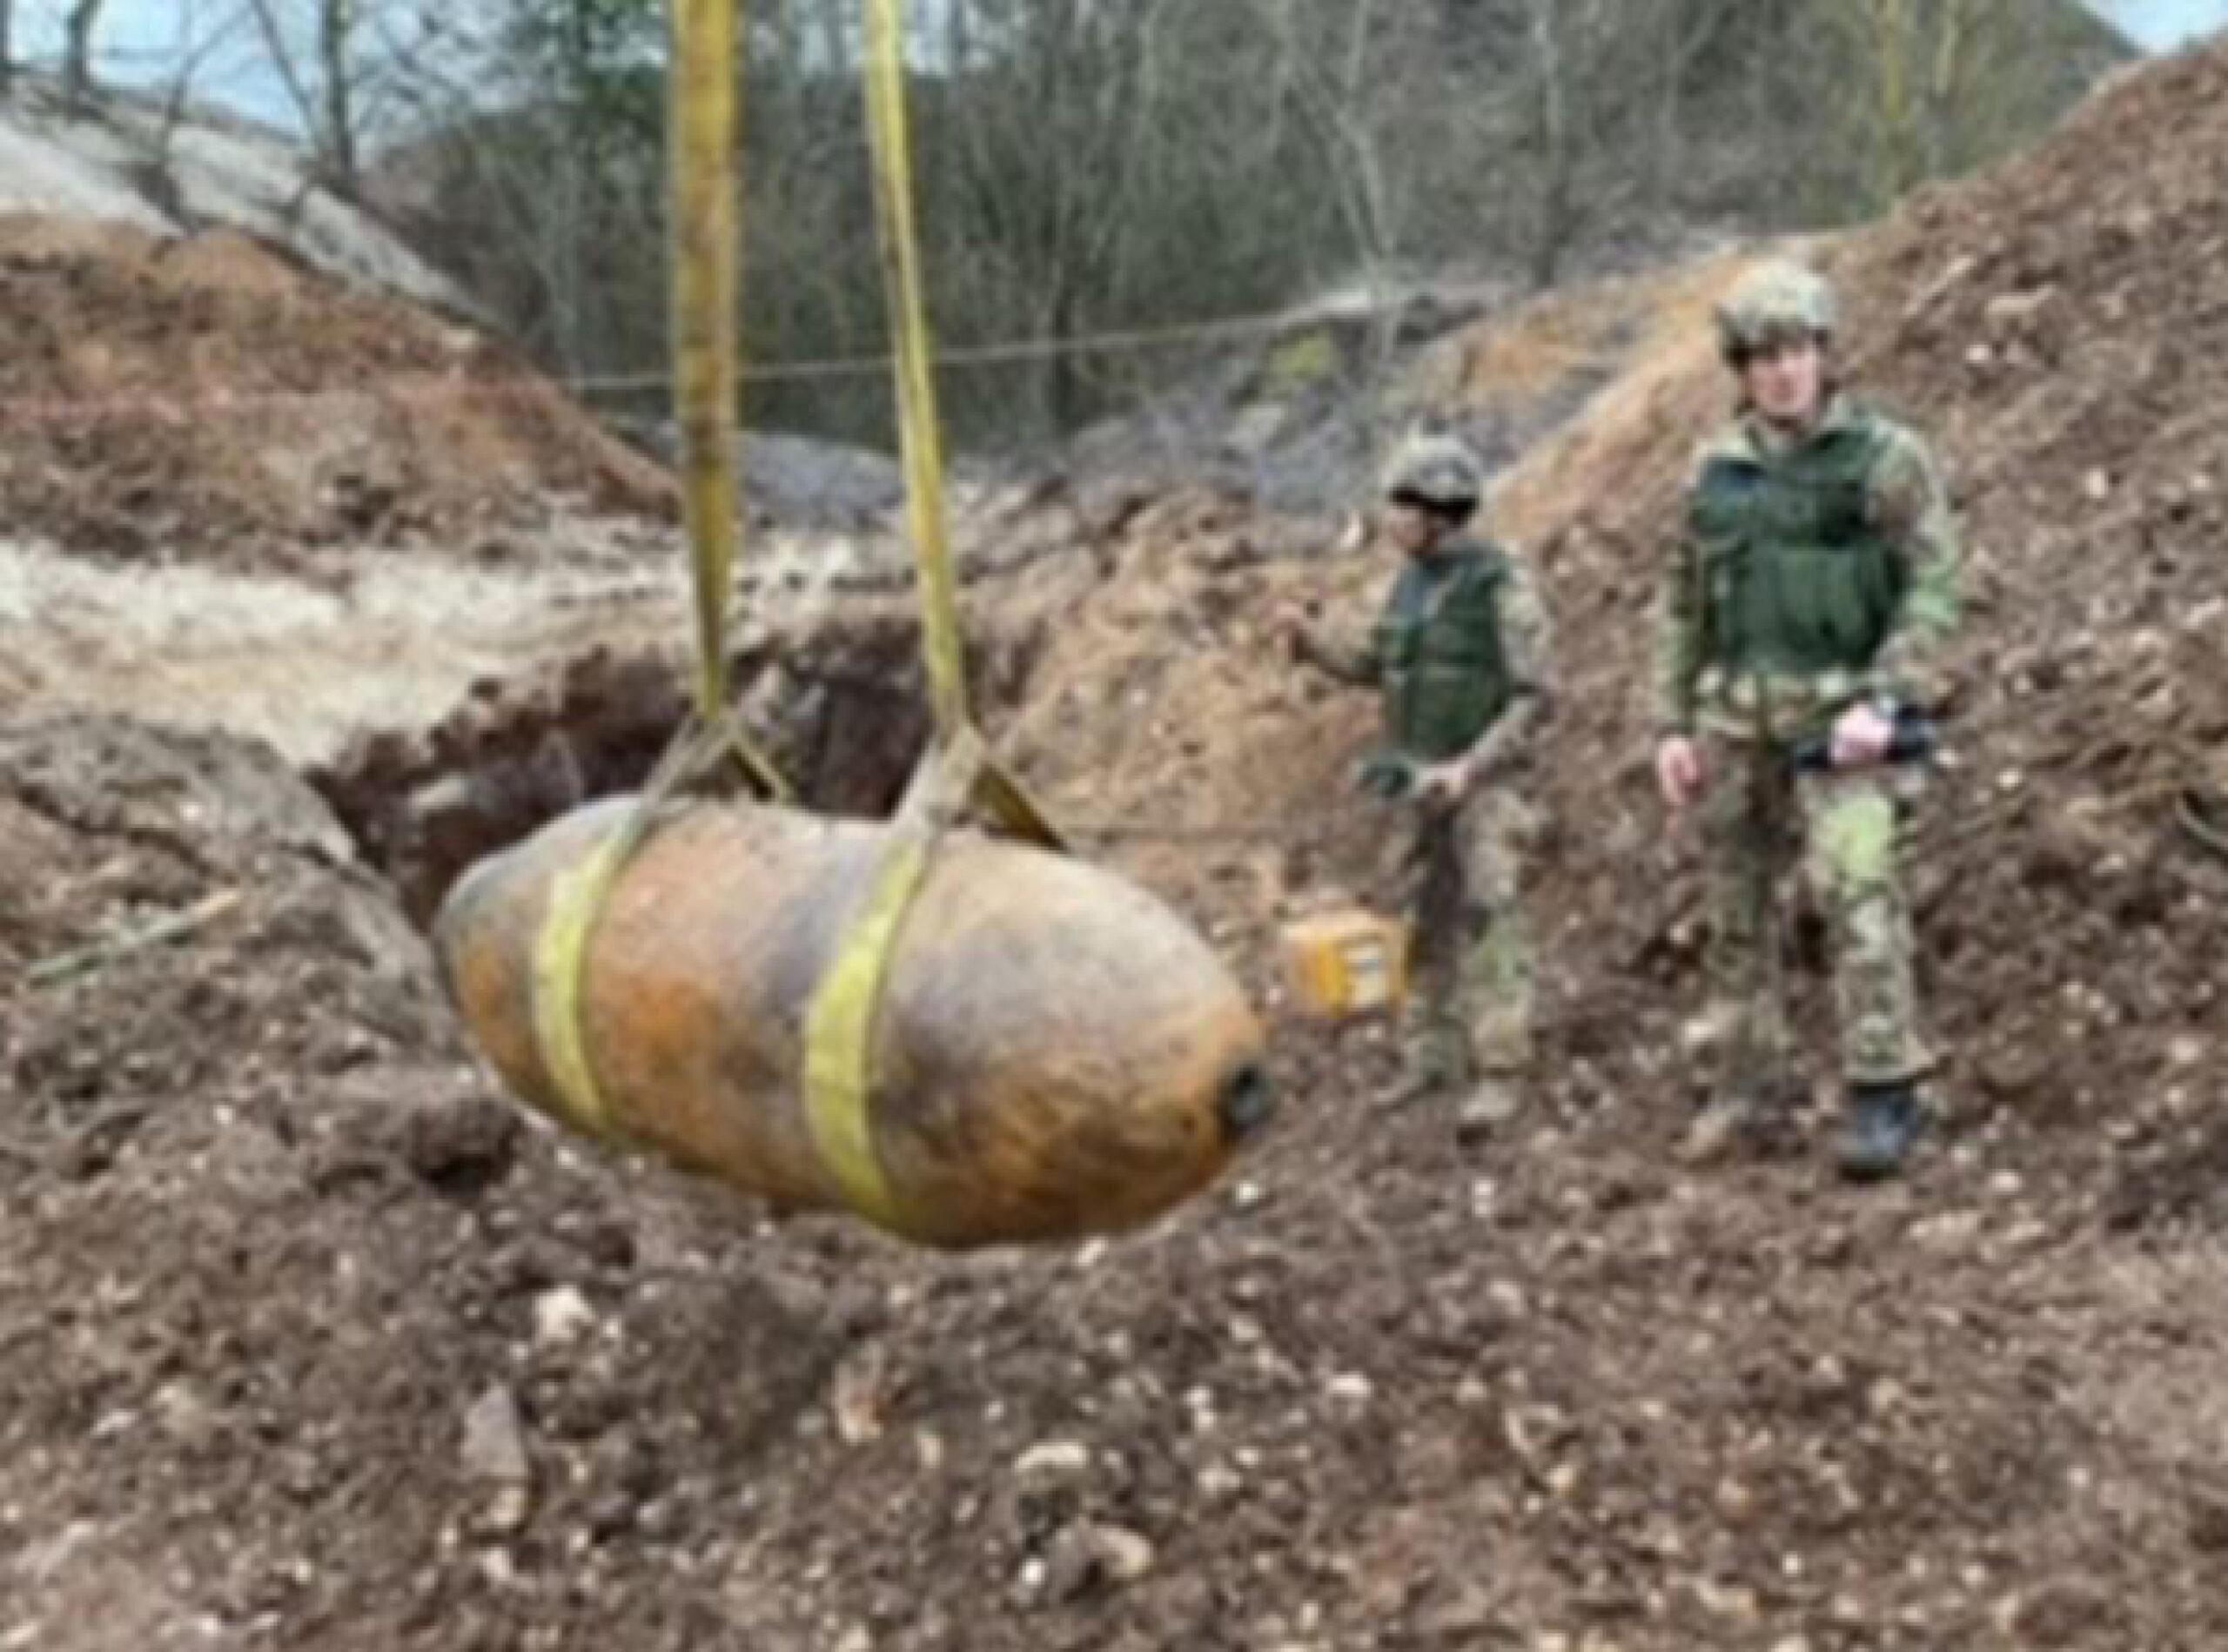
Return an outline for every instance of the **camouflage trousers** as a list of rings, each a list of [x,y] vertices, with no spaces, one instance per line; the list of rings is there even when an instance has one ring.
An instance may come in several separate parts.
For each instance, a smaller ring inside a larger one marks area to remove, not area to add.
[[[1456,1086],[1480,1074],[1513,1077],[1530,1063],[1535,970],[1522,904],[1521,870],[1537,817],[1520,796],[1487,786],[1450,809],[1405,806],[1392,846],[1413,927],[1410,991],[1403,1012],[1403,1043],[1411,1071],[1423,1081]]]
[[[1704,754],[1710,778],[1702,818],[1708,876],[1711,1042],[1721,1047],[1728,1084],[1765,1083],[1783,1065],[1788,1047],[1779,939],[1778,885],[1789,863],[1797,862],[1826,920],[1837,1011],[1842,1078],[1853,1085],[1890,1083],[1918,1078],[1934,1064],[1919,1036],[1912,925],[1899,868],[1900,809],[1896,779],[1882,770],[1796,775],[1775,744],[1762,763],[1755,743],[1721,739],[1708,742]]]

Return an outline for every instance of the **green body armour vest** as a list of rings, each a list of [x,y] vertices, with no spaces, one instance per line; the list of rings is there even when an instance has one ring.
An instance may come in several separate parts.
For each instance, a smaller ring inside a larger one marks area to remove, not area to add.
[[[1759,668],[1804,675],[1867,668],[1887,638],[1907,584],[1908,572],[1897,549],[1872,527],[1868,507],[1869,478],[1883,447],[1883,432],[1871,417],[1862,414],[1795,449],[1767,459],[1721,454],[1707,460],[1689,503],[1690,527],[1700,552],[1704,590],[1704,659],[1738,672]]]
[[[1498,549],[1464,541],[1426,560],[1412,561],[1402,571],[1375,629],[1375,655],[1381,668],[1385,730],[1389,742],[1413,757],[1433,763],[1456,756],[1472,745],[1507,708],[1511,688],[1500,616],[1500,588],[1508,572],[1505,554]]]

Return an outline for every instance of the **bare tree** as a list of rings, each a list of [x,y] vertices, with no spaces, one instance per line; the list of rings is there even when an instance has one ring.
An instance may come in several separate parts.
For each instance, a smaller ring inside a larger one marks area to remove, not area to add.
[[[251,10],[265,50],[265,56],[305,130],[315,131],[318,123],[316,105],[298,66],[295,51],[288,41],[281,17],[277,9],[277,0],[250,0]]]
[[[2032,14],[2006,0],[1822,0],[1817,13],[1838,33],[1845,95],[1842,107],[1854,151],[1862,159],[1861,194],[1869,211],[1881,212],[1929,178],[1961,171],[1996,153],[2016,131],[2027,130],[2047,99],[2055,40],[2035,33]]]
[[[14,11],[14,0],[0,0],[0,97],[5,97],[11,91],[14,64],[13,58],[12,31]]]
[[[1842,220],[1920,178],[1969,165],[2061,110],[2082,84],[2039,73],[2060,45],[2017,46],[2006,18],[2061,15],[2062,0],[943,0],[917,10],[915,152],[932,308],[943,346],[1020,345],[1004,362],[950,371],[943,405],[961,442],[990,445],[1058,435],[1214,364],[1206,349],[1075,350],[1076,339],[1273,310],[1360,276],[1386,315],[1395,274],[1449,264],[1560,281],[1594,254],[1659,224],[1729,212],[1760,228]],[[485,0],[443,8],[388,0],[235,0],[256,10],[306,124],[344,165],[335,137],[382,127],[369,94],[405,100],[417,130],[376,169],[382,201],[407,197],[435,248],[540,357],[575,374],[634,373],[663,360],[662,26],[658,0]],[[886,346],[861,97],[857,0],[757,0],[743,46],[746,170],[744,339],[750,360],[869,357]],[[753,419],[842,438],[888,439],[887,379],[841,366],[750,385]],[[382,34],[406,12],[440,17],[440,50]],[[1352,390],[1352,359],[1339,346],[1333,390]],[[1391,328],[1365,346],[1379,363]]]
[[[1528,31],[1534,62],[1538,181],[1536,191],[1538,207],[1531,259],[1533,282],[1542,288],[1553,285],[1573,230],[1575,158],[1572,128],[1568,56],[1566,50],[1567,0],[1527,0]]]
[[[358,39],[370,8],[364,0],[299,0],[311,8],[306,24],[311,38],[306,48],[298,46],[290,34],[280,0],[248,0],[268,60],[305,130],[310,132],[326,184],[345,194],[356,195],[361,189],[359,156],[364,138],[365,100],[372,74],[357,53]]]
[[[1918,94],[1918,20],[1914,0],[1866,0],[1849,14],[1865,35],[1860,60],[1871,70],[1873,199],[1876,209],[1882,208],[1913,188],[1922,177],[1927,147],[1921,124],[1923,105]]]
[[[2030,90],[2036,63],[2023,63],[2017,49],[2023,31],[2009,0],[1942,0],[1934,17],[1934,34],[1922,94],[1927,138],[1926,165],[1930,176],[1960,172],[1985,157],[2000,138],[2012,103]]]
[[[467,13],[459,7],[428,33],[375,10],[366,28],[380,72],[357,81],[403,111],[403,125],[418,129],[385,155],[374,185],[383,205],[407,218],[425,247],[480,292],[540,357],[568,375],[640,371],[663,359],[662,87],[654,50],[662,34],[657,0],[492,0]],[[748,185],[755,216],[768,184],[755,166]]]
[[[318,13],[318,55],[324,91],[324,118],[321,128],[328,162],[341,187],[352,194],[359,189],[358,136],[354,103],[354,71],[351,58],[352,38],[359,17],[356,0],[319,0]]]
[[[92,84],[91,44],[103,0],[72,0],[65,18],[65,43],[64,90],[64,108],[73,116],[83,115],[86,111]]]
[[[210,58],[232,41],[246,22],[246,7],[238,0],[212,24],[208,23],[208,8],[199,0],[178,0],[178,30],[172,71],[163,90],[159,114],[144,137],[144,155],[135,169],[140,187],[167,215],[184,222],[188,208],[179,191],[172,164],[176,135],[186,119],[198,79]]]
[[[1643,155],[1653,198],[1659,209],[1669,205],[1673,186],[1683,180],[1688,156],[1692,87],[1703,58],[1721,47],[1730,24],[1741,14],[1742,0],[1669,0],[1654,9],[1657,36],[1653,46],[1654,129]]]
[[[1345,27],[1319,43],[1307,37],[1300,9],[1270,0],[1257,0],[1263,21],[1280,44],[1276,77],[1304,127],[1316,137],[1362,275],[1370,310],[1366,357],[1359,379],[1361,420],[1368,469],[1375,469],[1385,430],[1384,400],[1398,339],[1398,312],[1392,275],[1402,251],[1388,186],[1381,114],[1383,98],[1373,72],[1380,56],[1372,44],[1392,49],[1382,55],[1397,61],[1398,37],[1380,41],[1385,8],[1375,0],[1354,0],[1349,17],[1326,19]]]
[[[1524,0],[1529,74],[1525,154],[1533,171],[1529,191],[1533,207],[1526,257],[1533,285],[1554,286],[1594,223],[1622,200],[1644,152],[1648,125],[1640,115],[1657,102],[1653,89],[1660,77],[1678,69],[1655,57],[1648,30],[1631,28],[1629,13],[1614,0]]]

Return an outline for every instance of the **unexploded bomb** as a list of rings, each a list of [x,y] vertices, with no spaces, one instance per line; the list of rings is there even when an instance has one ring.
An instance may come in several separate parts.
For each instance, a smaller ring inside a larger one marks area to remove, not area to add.
[[[804,1093],[808,1017],[818,991],[875,890],[898,829],[753,804],[688,804],[669,809],[619,869],[599,906],[567,891],[626,826],[634,802],[620,798],[579,809],[472,870],[447,897],[434,928],[445,981],[480,1047],[521,1098],[567,1124],[639,1146],[742,1190],[796,1208],[849,1208],[909,1239],[957,1248],[1119,1231],[1151,1219],[1207,1185],[1269,1112],[1262,1027],[1229,972],[1191,926],[1137,887],[1086,863],[970,831],[938,843],[896,940],[867,1046],[870,1078],[848,1150]],[[574,967],[570,1049],[591,1078],[589,1104],[560,1078],[567,1037],[550,1015],[553,928],[594,907]]]

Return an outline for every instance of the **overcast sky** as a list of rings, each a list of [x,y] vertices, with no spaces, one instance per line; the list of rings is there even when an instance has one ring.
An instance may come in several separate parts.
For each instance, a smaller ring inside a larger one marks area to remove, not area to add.
[[[2165,50],[2228,25],[2228,0],[2098,0],[2094,8],[2105,14],[2139,44],[2151,50]]]
[[[189,54],[194,54],[193,84],[198,97],[292,129],[301,124],[279,76],[273,71],[245,0],[104,0],[95,37],[98,76],[120,84],[168,81]],[[37,61],[59,58],[68,0],[17,0],[19,55]],[[299,59],[307,62],[312,37],[306,24],[315,12],[312,0],[280,0],[273,10],[288,30]],[[419,7],[397,5],[391,15],[406,16]],[[466,0],[443,0],[439,10],[450,10]]]
[[[99,72],[118,82],[164,78],[178,59],[188,33],[181,25],[198,18],[205,33],[218,19],[245,12],[239,0],[105,0],[96,42],[104,58]],[[282,88],[267,64],[252,28],[242,28],[210,53],[194,77],[201,96],[288,125],[297,124]],[[2091,0],[2091,3],[2147,50],[2165,50],[2228,25],[2228,0]],[[52,57],[61,49],[61,20],[68,0],[18,0],[21,55],[34,58]],[[307,11],[302,0],[295,0],[282,11]]]

